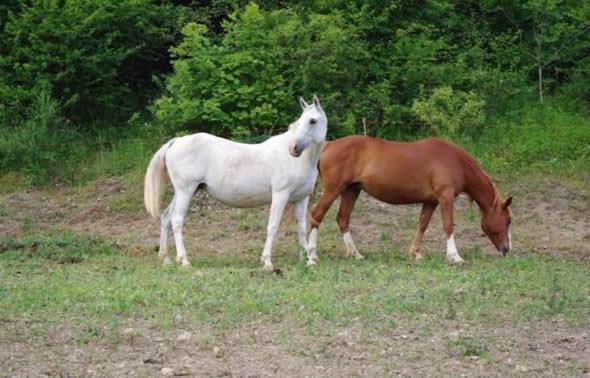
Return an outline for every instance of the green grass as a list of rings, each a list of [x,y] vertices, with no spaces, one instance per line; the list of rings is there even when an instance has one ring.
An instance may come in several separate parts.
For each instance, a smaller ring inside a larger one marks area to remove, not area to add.
[[[24,319],[49,326],[62,323],[65,319],[80,330],[79,341],[86,342],[97,335],[102,324],[118,324],[127,320],[142,320],[165,329],[179,321],[213,326],[227,329],[255,319],[275,322],[289,320],[307,326],[322,323],[347,325],[360,319],[367,326],[379,328],[393,326],[397,317],[419,317],[425,314],[441,321],[452,319],[490,324],[512,321],[530,323],[537,319],[560,318],[575,324],[584,323],[590,310],[590,264],[579,260],[559,259],[534,255],[521,257],[489,258],[476,254],[466,254],[467,264],[462,267],[449,266],[441,256],[429,257],[417,264],[395,251],[384,254],[367,253],[367,259],[359,263],[344,258],[324,257],[317,268],[310,270],[299,260],[295,252],[275,257],[274,264],[283,268],[280,274],[264,274],[256,257],[244,258],[229,256],[192,256],[193,268],[187,270],[174,266],[162,267],[154,254],[135,257],[99,239],[66,234],[27,237],[21,240],[2,240],[3,250],[0,254],[0,319]],[[468,345],[463,345],[465,355],[478,354]]]

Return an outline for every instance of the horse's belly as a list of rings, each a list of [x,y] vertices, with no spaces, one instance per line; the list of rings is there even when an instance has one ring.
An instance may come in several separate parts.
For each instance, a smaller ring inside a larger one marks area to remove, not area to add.
[[[396,205],[417,203],[431,201],[434,199],[429,193],[425,193],[423,189],[417,188],[401,188],[392,186],[382,187],[368,186],[362,185],[363,190],[373,197],[383,202]]]
[[[245,208],[261,206],[272,202],[272,193],[270,184],[253,180],[224,180],[222,181],[206,182],[206,191],[215,199],[229,206]]]

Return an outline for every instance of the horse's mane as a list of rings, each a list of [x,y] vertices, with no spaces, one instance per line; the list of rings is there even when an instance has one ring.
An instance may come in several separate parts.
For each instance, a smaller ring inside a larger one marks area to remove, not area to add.
[[[484,183],[493,194],[494,197],[493,202],[493,206],[500,200],[499,193],[495,185],[492,180],[489,176],[481,167],[477,161],[467,153],[463,151],[464,157],[464,161],[467,165],[475,174],[479,176]],[[471,200],[473,201],[473,199],[470,195]]]

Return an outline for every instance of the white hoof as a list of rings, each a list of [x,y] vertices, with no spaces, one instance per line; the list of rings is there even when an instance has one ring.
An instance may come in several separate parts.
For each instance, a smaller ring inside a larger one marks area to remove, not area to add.
[[[264,271],[268,272],[272,272],[274,269],[272,263],[265,263],[263,269]]]
[[[413,255],[416,261],[421,260],[423,259],[423,256],[420,254],[415,254]]]
[[[186,268],[187,268],[191,267],[191,263],[187,260],[184,260],[183,262],[182,260],[181,267]]]
[[[163,265],[171,265],[172,263],[171,259],[167,256],[166,255],[163,259]]]
[[[461,257],[457,256],[447,256],[447,259],[450,264],[457,265],[464,263],[464,261]]]
[[[315,267],[317,265],[317,261],[312,259],[308,259],[307,263],[307,267]]]
[[[364,259],[364,256],[358,253],[355,256],[355,260],[359,261]]]

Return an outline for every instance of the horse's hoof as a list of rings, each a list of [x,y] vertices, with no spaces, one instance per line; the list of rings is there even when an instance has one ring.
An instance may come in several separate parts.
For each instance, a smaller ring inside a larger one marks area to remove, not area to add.
[[[187,260],[185,262],[184,260],[181,264],[181,267],[184,268],[189,268],[191,267],[191,263]]]
[[[317,266],[317,261],[315,260],[309,259],[307,262],[307,267],[313,267]]]
[[[364,256],[359,254],[358,253],[355,257],[355,260],[359,261],[364,259]]]
[[[423,258],[424,257],[420,254],[415,254],[413,255],[416,261],[422,260]]]
[[[171,259],[167,256],[163,258],[163,265],[171,265],[172,263]]]
[[[274,270],[273,265],[270,263],[265,263],[264,267],[263,268],[264,271],[269,272],[273,272]]]
[[[450,264],[455,265],[460,265],[464,263],[464,261],[463,259],[459,257],[454,257],[456,258],[449,258],[448,260]]]

